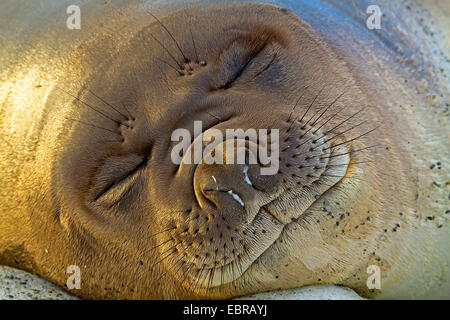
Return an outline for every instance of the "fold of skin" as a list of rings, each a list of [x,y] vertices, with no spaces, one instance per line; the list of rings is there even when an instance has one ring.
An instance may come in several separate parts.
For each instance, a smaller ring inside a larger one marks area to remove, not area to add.
[[[116,74],[127,73],[126,63],[140,62],[106,53],[135,54],[126,44],[150,24],[148,9],[175,26],[169,15],[177,8],[184,8],[192,1],[168,1],[163,3],[118,1],[113,7],[92,3],[82,6],[82,30],[67,32],[64,11],[71,1],[61,1],[56,5],[51,1],[5,1],[0,6],[0,142],[0,262],[35,273],[64,288],[67,278],[67,265],[81,265],[85,279],[81,291],[70,292],[84,298],[177,298],[229,298],[274,290],[321,284],[335,284],[351,288],[362,296],[372,298],[449,298],[449,173],[448,112],[449,86],[448,3],[438,1],[424,5],[413,2],[376,1],[383,14],[380,31],[366,28],[368,1],[269,1],[289,9],[286,14],[307,42],[316,46],[320,60],[299,52],[297,61],[291,47],[286,44],[287,61],[295,66],[296,76],[303,77],[300,61],[306,62],[305,74],[313,77],[315,68],[321,71],[319,80],[332,87],[327,100],[319,101],[328,104],[342,92],[341,83],[352,88],[344,100],[354,113],[364,104],[372,108],[358,121],[368,121],[368,127],[360,126],[357,132],[362,135],[381,124],[373,136],[345,147],[356,150],[377,145],[382,147],[366,153],[370,162],[350,156],[345,172],[333,171],[316,190],[320,195],[320,202],[307,192],[304,202],[297,200],[301,190],[276,194],[270,187],[283,185],[278,179],[262,185],[265,192],[249,191],[243,199],[253,206],[247,217],[260,217],[263,224],[250,230],[272,236],[246,237],[251,250],[240,262],[247,269],[225,273],[225,280],[210,272],[200,284],[189,278],[189,272],[176,259],[152,269],[170,248],[163,245],[157,254],[141,257],[157,244],[156,240],[146,241],[154,231],[170,227],[163,213],[176,212],[171,219],[185,223],[186,219],[178,213],[192,193],[183,179],[173,193],[164,174],[173,168],[150,162],[154,170],[147,175],[154,185],[139,200],[125,207],[136,214],[125,217],[105,210],[103,215],[92,214],[97,208],[87,210],[86,201],[79,201],[94,165],[90,156],[102,148],[101,142],[94,146],[93,141],[101,140],[66,119],[80,116],[85,119],[88,113],[57,88],[79,93],[94,81],[98,88],[116,78],[115,89],[105,85],[108,99],[142,90],[141,105],[151,106],[153,92],[140,82],[133,87]],[[278,94],[274,81],[251,100],[250,94],[228,99],[248,122],[263,126],[280,115],[287,116],[299,93],[292,88],[303,85],[294,77],[280,82],[293,83]],[[160,133],[179,120],[185,113],[162,108],[153,112],[149,106],[149,118],[160,120],[141,134]],[[221,203],[223,195],[209,196],[204,190],[206,168],[198,167],[194,177],[193,195]],[[197,106],[185,102],[189,86],[178,85],[168,90],[177,97],[168,95],[160,104]],[[373,264],[381,269],[381,289],[367,288],[368,268]],[[269,104],[262,113],[248,111],[250,103]],[[165,84],[151,87],[161,97],[167,94]],[[323,85],[315,82],[307,97],[313,98]],[[219,50],[210,42],[198,43],[199,49]],[[173,33],[184,34],[183,42],[192,44],[185,27]],[[281,14],[279,8],[265,7],[262,14]],[[301,40],[292,33],[286,42],[301,46]],[[193,167],[181,166],[180,175],[186,178]],[[237,172],[224,170],[223,183]],[[198,84],[221,82],[205,76]],[[329,130],[338,117],[323,126],[323,131]],[[210,5],[203,2],[197,7],[199,12]],[[170,67],[164,65],[161,74],[169,74]],[[213,235],[221,245],[222,232]],[[144,52],[136,50],[142,60],[146,59]],[[197,91],[188,98],[195,102]],[[279,29],[289,34],[285,24]],[[283,47],[283,41],[277,38],[279,47]],[[261,214],[261,206],[270,214]],[[81,137],[70,141],[76,133]],[[346,134],[344,141],[354,137]]]

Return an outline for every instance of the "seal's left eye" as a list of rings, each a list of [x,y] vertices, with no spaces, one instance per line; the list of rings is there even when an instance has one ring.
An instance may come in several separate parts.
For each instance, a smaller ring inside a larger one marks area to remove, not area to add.
[[[234,43],[220,56],[220,70],[218,76],[216,88],[221,89],[228,89],[237,81],[242,78],[245,81],[250,81],[258,77],[273,65],[277,57],[277,51],[273,46],[262,43],[250,50],[245,46],[240,43]]]
[[[106,160],[95,175],[93,185],[94,185],[92,194],[93,196],[93,200],[98,204],[104,205],[108,207],[111,207],[121,201],[126,196],[136,183],[142,168],[146,165],[146,158],[134,154],[124,157],[111,157]]]

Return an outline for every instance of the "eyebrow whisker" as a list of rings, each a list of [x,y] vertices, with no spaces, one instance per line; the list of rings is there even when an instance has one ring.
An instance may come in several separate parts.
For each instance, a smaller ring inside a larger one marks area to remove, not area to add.
[[[183,57],[184,61],[185,62],[187,63],[189,61],[185,55],[184,54],[179,44],[172,34],[167,28],[154,14],[149,11],[147,12],[162,26],[172,39],[175,43],[178,49]]]
[[[92,110],[96,112],[107,119],[108,119],[119,125],[124,125],[121,122],[115,119],[94,107],[81,99],[70,93],[62,89],[58,88],[55,89],[62,91],[67,94],[69,95],[78,101],[79,101],[85,105]]]
[[[121,112],[113,105],[109,103],[102,98],[100,97],[92,91],[88,89],[89,92],[104,103],[115,111],[122,116],[127,119],[129,118]]]
[[[77,122],[82,124],[88,126],[98,129],[104,130],[118,135],[122,135],[120,133],[109,129],[92,124],[79,120],[71,118],[65,118],[68,120]]]

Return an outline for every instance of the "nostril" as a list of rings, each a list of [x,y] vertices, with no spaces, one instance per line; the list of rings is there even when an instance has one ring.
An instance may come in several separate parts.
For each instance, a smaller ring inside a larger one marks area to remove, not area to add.
[[[202,192],[203,196],[213,205],[213,207],[217,208],[218,206],[218,200],[216,192],[216,190],[210,190],[212,189],[204,190],[203,188]]]
[[[245,204],[241,196],[233,190],[220,190],[206,189],[208,190],[203,190],[203,193],[207,199],[211,201],[216,207],[220,207],[220,202],[228,202],[231,200],[236,202],[243,207],[245,207]]]

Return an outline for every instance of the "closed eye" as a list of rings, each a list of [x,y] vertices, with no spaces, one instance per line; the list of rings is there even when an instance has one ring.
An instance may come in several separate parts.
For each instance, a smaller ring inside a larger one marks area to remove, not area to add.
[[[266,45],[267,44],[262,44],[259,48],[250,54],[244,59],[237,57],[242,61],[240,64],[225,84],[219,87],[219,89],[226,89],[230,88],[233,83],[234,82],[241,76],[251,63],[254,59],[256,59],[261,52],[265,49]]]
[[[262,70],[258,71],[256,75],[252,78],[255,79],[261,75],[271,67],[275,61],[275,60],[277,57],[277,53],[274,53],[271,60]]]
[[[118,160],[114,159],[106,163],[95,178],[97,191],[93,201],[99,204],[103,204],[108,207],[112,207],[123,199],[137,182],[139,175],[147,162],[147,158],[144,158],[133,155],[127,158]]]

